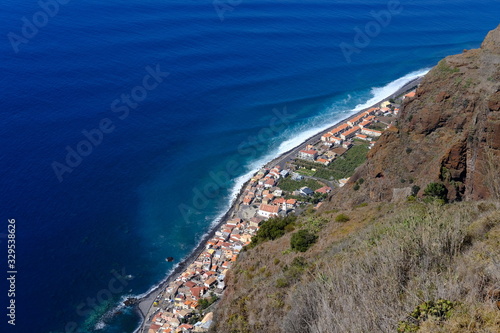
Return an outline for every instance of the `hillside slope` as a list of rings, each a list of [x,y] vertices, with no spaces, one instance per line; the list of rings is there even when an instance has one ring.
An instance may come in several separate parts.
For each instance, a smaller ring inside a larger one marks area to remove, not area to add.
[[[224,333],[276,332],[285,333],[373,332],[500,332],[500,139],[500,27],[488,34],[480,49],[445,58],[425,77],[414,98],[405,101],[396,126],[386,131],[369,153],[367,162],[359,167],[347,185],[333,194],[318,211],[309,209],[284,229],[285,235],[274,240],[265,241],[242,252],[226,279],[227,290],[217,307],[211,332]],[[301,229],[318,236],[317,241],[304,252],[291,251],[291,239]],[[445,184],[448,204],[438,200],[423,200],[423,188],[433,182]],[[408,201],[407,197],[417,189],[421,188],[414,200]]]
[[[279,332],[286,333],[397,332],[397,327],[406,323],[417,325],[421,332],[465,333],[480,332],[497,333],[500,322],[500,204],[496,202],[462,202],[441,206],[430,203],[374,204],[346,211],[317,213],[301,216],[295,227],[308,230],[321,225],[318,242],[304,253],[289,251],[292,232],[274,241],[266,242],[240,254],[236,265],[227,279],[228,288],[216,311],[212,332],[222,333]],[[417,321],[409,317],[413,310],[423,303],[441,299],[451,302],[454,308],[444,321],[436,320]],[[334,222],[334,217],[341,213],[349,215],[349,222]],[[418,332],[408,329],[399,332]]]

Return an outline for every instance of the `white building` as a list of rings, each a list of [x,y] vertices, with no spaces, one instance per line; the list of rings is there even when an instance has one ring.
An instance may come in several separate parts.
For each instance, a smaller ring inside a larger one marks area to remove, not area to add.
[[[279,210],[279,206],[275,205],[263,204],[261,204],[257,214],[263,217],[268,218],[275,216],[278,216]]]

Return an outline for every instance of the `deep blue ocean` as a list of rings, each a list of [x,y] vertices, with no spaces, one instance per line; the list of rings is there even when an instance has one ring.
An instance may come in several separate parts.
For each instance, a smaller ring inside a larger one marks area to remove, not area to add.
[[[495,0],[400,0],[308,0],[221,0],[213,1],[145,0],[111,1],[83,0],[41,0],[0,0],[0,208],[1,332],[134,332],[140,320],[135,311],[118,306],[126,295],[141,295],[165,278],[176,263],[190,253],[217,218],[227,209],[230,199],[247,174],[271,158],[358,108],[393,92],[402,83],[425,72],[445,56],[478,47],[488,31],[500,24],[500,2]],[[8,323],[7,250],[7,219],[15,219],[16,239],[15,327]],[[164,260],[169,256],[176,258],[172,264]]]

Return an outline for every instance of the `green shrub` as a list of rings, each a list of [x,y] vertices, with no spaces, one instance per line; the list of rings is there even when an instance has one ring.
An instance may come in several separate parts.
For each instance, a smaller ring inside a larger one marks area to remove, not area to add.
[[[398,333],[403,333],[418,332],[420,324],[430,318],[440,321],[445,320],[451,315],[451,312],[456,305],[456,304],[450,301],[442,299],[440,299],[435,302],[431,301],[423,302],[415,308],[413,312],[411,312],[407,319],[399,322],[398,327]]]
[[[447,190],[445,186],[441,183],[429,183],[425,189],[424,191],[424,195],[429,198],[440,199],[446,201],[448,191]]]
[[[450,74],[457,73],[461,70],[460,69],[455,67],[451,67],[447,62],[447,61],[443,59],[443,60],[440,61],[436,67],[440,74],[447,76]]]
[[[289,286],[289,285],[288,281],[284,278],[278,278],[276,281],[276,287],[280,288],[284,288]]]
[[[296,256],[291,263],[291,266],[297,267],[301,269],[306,267],[307,266],[307,262],[305,258],[301,256]]]
[[[310,232],[306,230],[301,230],[292,235],[290,244],[292,249],[297,251],[304,252],[308,250],[310,246],[316,242],[317,238],[317,236]]]
[[[289,215],[285,217],[274,217],[267,220],[262,224],[256,235],[252,237],[252,241],[250,245],[250,249],[254,247],[258,244],[264,242],[268,240],[274,240],[284,235],[291,227],[295,222],[297,218],[295,215]]]
[[[413,185],[411,189],[412,196],[416,196],[420,190],[420,187],[417,185]]]
[[[342,214],[337,215],[335,219],[336,222],[341,222],[341,223],[349,221],[350,219],[346,214],[340,213]]]
[[[355,191],[359,190],[360,186],[358,183],[356,183],[353,188]]]
[[[293,261],[289,264],[291,265],[285,265],[283,268],[283,272],[286,279],[289,283],[293,283],[297,281],[306,269],[308,265],[306,260],[303,256],[298,256],[293,259]]]
[[[319,217],[314,215],[309,217],[308,217],[304,224],[306,228],[314,233],[316,233],[320,231],[323,227],[325,225],[329,222],[329,220],[323,217]]]
[[[203,298],[199,299],[198,303],[201,311],[207,308],[212,304],[218,300],[218,298],[215,294],[211,293],[210,297],[206,298]]]

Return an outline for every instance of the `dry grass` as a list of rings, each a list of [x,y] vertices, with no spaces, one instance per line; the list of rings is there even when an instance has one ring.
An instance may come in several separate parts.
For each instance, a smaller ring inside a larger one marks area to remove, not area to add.
[[[487,293],[494,288],[500,288],[500,203],[474,203],[470,202],[437,206],[419,203],[407,204],[374,204],[348,211],[324,212],[321,217],[333,221],[321,227],[318,242],[305,253],[289,252],[290,232],[278,240],[266,242],[240,255],[235,268],[230,275],[228,283],[229,287],[216,312],[215,325],[210,332],[225,333],[261,332],[306,333],[355,332],[395,332],[399,321],[404,319],[420,303],[441,298],[461,302],[447,321],[435,323],[427,322],[421,327],[421,332],[498,332],[495,327],[500,323],[500,313]],[[352,220],[338,224],[332,220],[340,213],[346,213]],[[311,216],[301,216],[297,226],[305,227]],[[305,267],[294,266],[297,257],[304,257]]]
[[[493,149],[486,148],[485,153],[485,158],[483,171],[485,176],[484,179],[491,196],[493,199],[500,200],[500,179],[498,169],[499,164],[500,166],[500,156],[496,155]]]
[[[297,289],[291,297],[294,302],[284,321],[282,331],[289,333],[370,332],[395,332],[398,321],[403,320],[415,306],[427,300],[444,299],[458,301],[463,304],[446,323],[426,323],[421,332],[445,332],[497,332],[500,324],[500,312],[493,303],[487,300],[488,289],[500,286],[500,271],[494,260],[499,254],[499,248],[490,245],[493,230],[500,227],[500,213],[496,206],[485,207],[469,203],[449,205],[444,207],[416,205],[401,212],[375,227],[371,231],[359,236],[353,248],[336,255],[341,264],[327,264],[333,260],[328,259],[322,269],[316,272],[314,281]]]

